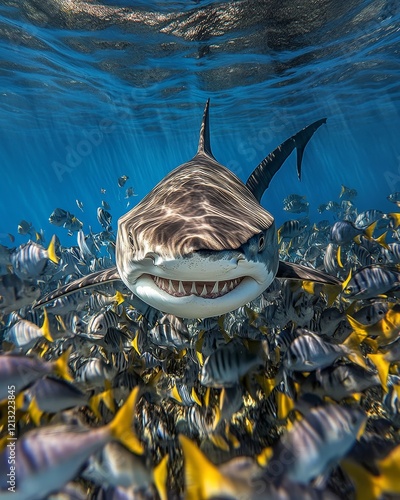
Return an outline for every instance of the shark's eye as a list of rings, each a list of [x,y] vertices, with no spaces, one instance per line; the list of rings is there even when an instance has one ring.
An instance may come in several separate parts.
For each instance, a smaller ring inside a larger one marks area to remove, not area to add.
[[[262,233],[259,238],[258,245],[258,250],[261,251],[264,249],[265,245],[265,237]]]

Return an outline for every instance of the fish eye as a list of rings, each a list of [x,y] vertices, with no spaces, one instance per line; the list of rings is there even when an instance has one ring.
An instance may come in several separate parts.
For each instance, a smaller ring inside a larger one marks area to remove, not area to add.
[[[262,233],[259,238],[258,245],[258,250],[261,251],[264,249],[265,245],[265,237]]]
[[[350,286],[348,287],[344,290],[344,294],[348,295],[352,293],[353,292],[353,288],[354,287]]]
[[[358,422],[358,417],[356,415],[352,415],[351,420],[352,425],[356,425]]]
[[[344,378],[342,382],[345,387],[349,387],[351,385],[351,381],[349,377],[345,377],[347,378]]]

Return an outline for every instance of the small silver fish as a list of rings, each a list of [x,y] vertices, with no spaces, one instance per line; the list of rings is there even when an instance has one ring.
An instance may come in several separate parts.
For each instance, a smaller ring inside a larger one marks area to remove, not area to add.
[[[31,241],[18,247],[11,255],[11,263],[15,273],[19,278],[28,280],[39,277],[43,272],[49,260],[55,264],[59,264],[59,258],[56,254],[55,247],[55,237],[53,237],[48,248],[46,249],[39,245]]]
[[[267,468],[266,475],[274,474],[276,479],[276,470],[282,470],[281,474],[291,481],[305,485],[322,474],[344,457],[353,445],[365,425],[367,418],[365,414],[359,409],[330,404],[323,407],[317,407],[310,410],[303,420],[295,422],[292,429],[283,435]]]
[[[225,346],[218,349],[212,354],[207,357],[202,368],[200,381],[203,385],[211,387],[228,387],[237,384],[240,378],[247,374],[251,370],[263,365],[261,352],[251,352],[245,347],[241,341],[235,339]]]
[[[284,367],[291,372],[296,371],[303,371],[308,372],[324,368],[331,365],[338,358],[348,356],[351,352],[347,346],[342,344],[338,345],[324,341],[316,334],[310,331],[302,329],[296,331],[301,333],[292,343],[286,353],[283,363]]]
[[[400,273],[397,269],[378,265],[372,265],[361,268],[352,275],[350,280],[347,280],[343,285],[342,296],[348,300],[363,300],[373,298],[379,295],[398,290],[400,289]]]
[[[124,175],[118,178],[118,185],[120,188],[124,186],[126,182],[129,178],[129,176]]]
[[[69,212],[64,210],[60,208],[56,208],[52,213],[49,218],[50,223],[59,227],[63,226],[67,221],[73,217]]]
[[[349,188],[343,185],[341,187],[341,191],[339,196],[342,200],[349,201],[353,200],[357,195],[358,194],[356,190],[354,189]]]
[[[14,274],[6,274],[0,276],[0,313],[8,314],[25,306],[32,304],[41,294],[39,286],[38,286],[27,281],[22,280]]]
[[[50,374],[56,374],[62,377],[66,380],[72,380],[68,370],[68,362],[69,352],[66,351],[59,359],[53,362],[46,362],[36,358],[32,357],[15,354],[0,354],[0,401],[6,398],[8,393],[8,387],[12,387],[16,395],[27,386],[39,379]]]
[[[331,366],[324,369],[313,372],[309,375],[301,385],[301,392],[306,393],[315,394],[324,397],[326,396],[338,402],[356,393],[362,392],[370,387],[382,385],[377,374],[366,370],[359,366],[354,364],[343,365]]]
[[[24,235],[28,234],[32,236],[35,232],[32,223],[28,222],[25,220],[21,220],[19,224],[18,225],[18,233],[22,235]]]

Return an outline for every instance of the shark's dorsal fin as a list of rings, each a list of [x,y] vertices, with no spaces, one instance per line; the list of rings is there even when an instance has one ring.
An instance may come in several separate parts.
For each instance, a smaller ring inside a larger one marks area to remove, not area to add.
[[[260,202],[263,195],[273,177],[293,150],[295,148],[297,148],[297,168],[298,178],[301,179],[301,163],[305,147],[317,129],[324,123],[326,123],[326,117],[306,127],[285,141],[266,157],[255,169],[247,180],[246,185],[250,190],[258,201]]]
[[[206,103],[203,115],[202,123],[201,124],[199,141],[197,153],[205,153],[212,158],[214,158],[211,149],[210,140],[209,117],[209,109],[210,99],[208,99]]]

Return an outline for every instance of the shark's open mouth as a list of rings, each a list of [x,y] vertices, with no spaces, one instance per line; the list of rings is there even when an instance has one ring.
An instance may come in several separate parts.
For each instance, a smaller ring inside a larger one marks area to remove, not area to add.
[[[161,289],[171,295],[177,297],[181,297],[193,295],[211,299],[220,297],[230,292],[240,284],[244,277],[240,277],[232,280],[222,281],[182,281],[167,279],[158,276],[150,275],[155,284]]]

